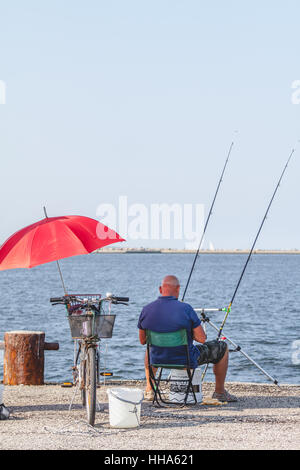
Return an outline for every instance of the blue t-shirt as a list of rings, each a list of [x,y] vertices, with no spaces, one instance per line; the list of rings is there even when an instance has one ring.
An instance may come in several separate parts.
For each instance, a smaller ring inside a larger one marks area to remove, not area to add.
[[[192,334],[192,330],[200,325],[201,322],[196,313],[190,305],[179,301],[174,296],[161,296],[155,301],[144,307],[140,315],[138,323],[138,328],[144,330],[148,329],[153,331],[162,333],[173,332],[183,328],[187,329],[188,335],[188,342],[190,358],[190,365],[192,369],[197,367],[197,360],[200,354],[198,349],[193,345]],[[151,362],[155,364],[186,364],[186,353],[185,346],[181,346],[169,349],[160,347],[152,346],[150,351],[151,357]]]

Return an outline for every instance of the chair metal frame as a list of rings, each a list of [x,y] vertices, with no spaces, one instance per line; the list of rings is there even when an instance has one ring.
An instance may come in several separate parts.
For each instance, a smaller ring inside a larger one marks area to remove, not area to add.
[[[182,329],[169,333],[158,333],[150,330],[146,330],[148,363],[150,382],[154,395],[152,404],[156,403],[160,407],[164,406],[160,403],[171,405],[179,404],[162,398],[162,394],[160,389],[160,385],[163,380],[161,377],[163,369],[170,369],[185,370],[187,371],[188,381],[185,397],[181,406],[192,405],[197,404],[197,400],[192,382],[195,370],[190,365],[190,357],[188,345],[188,335],[186,329]],[[152,364],[150,358],[150,350],[151,346],[158,346],[167,348],[171,348],[184,345],[186,353],[186,364],[182,365],[176,364]],[[194,401],[190,403],[187,402],[190,392],[193,394]],[[153,371],[153,367],[160,370],[157,378]],[[172,382],[172,379],[168,379],[169,382]],[[175,339],[175,345],[174,342],[174,337]]]

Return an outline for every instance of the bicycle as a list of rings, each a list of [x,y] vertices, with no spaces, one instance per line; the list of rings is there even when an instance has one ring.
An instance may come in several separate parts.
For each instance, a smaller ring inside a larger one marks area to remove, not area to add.
[[[119,297],[108,294],[103,298],[98,294],[71,294],[60,297],[50,299],[51,305],[65,305],[68,313],[68,318],[72,337],[75,342],[75,347],[73,373],[73,384],[80,389],[82,404],[86,409],[88,423],[93,426],[95,422],[96,406],[96,390],[100,383],[99,377],[100,373],[100,357],[99,344],[102,338],[112,338],[113,329],[116,315],[111,315],[111,304],[121,304],[128,305],[129,297]],[[109,302],[109,312],[105,313],[103,302]],[[77,340],[78,342],[78,351],[77,348]]]

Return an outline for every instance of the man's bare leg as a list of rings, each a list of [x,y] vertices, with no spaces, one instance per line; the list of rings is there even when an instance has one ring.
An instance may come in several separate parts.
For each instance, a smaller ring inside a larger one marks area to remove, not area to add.
[[[145,391],[148,392],[152,391],[153,390],[151,386],[150,379],[149,366],[148,361],[148,357],[147,350],[146,350],[144,363],[145,367],[146,384],[146,388]],[[152,370],[155,376],[157,369],[152,367]]]
[[[228,356],[229,358],[228,346],[223,357],[218,363],[213,366],[213,371],[215,375],[215,392],[218,393],[224,393],[225,389],[224,387],[225,385],[225,380],[228,367]]]

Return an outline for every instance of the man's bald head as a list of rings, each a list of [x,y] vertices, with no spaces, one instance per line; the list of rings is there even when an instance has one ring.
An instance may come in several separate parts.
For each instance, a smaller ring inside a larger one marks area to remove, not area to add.
[[[173,296],[177,298],[178,298],[179,294],[180,285],[179,281],[177,277],[173,275],[168,275],[163,278],[163,279],[159,288],[160,293],[164,296]]]

